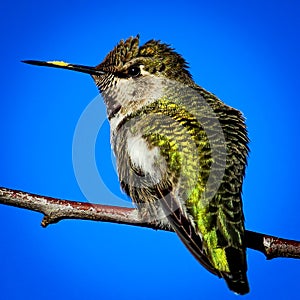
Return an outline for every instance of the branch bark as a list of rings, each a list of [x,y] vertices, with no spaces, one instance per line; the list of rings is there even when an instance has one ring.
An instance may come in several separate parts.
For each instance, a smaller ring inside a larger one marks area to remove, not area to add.
[[[12,206],[39,212],[44,215],[41,225],[44,227],[64,219],[77,219],[116,223],[151,228],[157,230],[173,231],[171,227],[158,221],[153,220],[149,221],[147,217],[142,217],[137,209],[88,203],[65,200],[44,196],[29,193],[0,187],[0,204]],[[295,241],[246,230],[245,237],[247,247],[258,251],[262,253],[269,259],[281,257],[296,258],[300,258],[300,241]]]

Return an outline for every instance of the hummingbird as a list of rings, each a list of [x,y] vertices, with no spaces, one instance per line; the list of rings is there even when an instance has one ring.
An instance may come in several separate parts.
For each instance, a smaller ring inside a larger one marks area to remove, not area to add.
[[[100,64],[95,67],[67,63],[62,61],[42,61],[28,60],[23,62],[35,65],[67,69],[90,74],[99,90],[105,103],[110,124],[111,145],[116,158],[117,170],[121,188],[132,200],[141,215],[157,221],[172,229],[196,259],[211,273],[225,280],[230,290],[241,295],[249,292],[247,272],[244,219],[242,203],[242,188],[249,149],[247,131],[243,115],[240,111],[225,104],[214,95],[195,83],[189,71],[187,61],[169,45],[157,40],[151,40],[140,46],[139,35],[119,42]]]

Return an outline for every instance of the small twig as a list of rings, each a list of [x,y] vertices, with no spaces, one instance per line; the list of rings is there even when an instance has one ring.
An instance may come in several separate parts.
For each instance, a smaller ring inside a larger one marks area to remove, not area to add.
[[[39,212],[45,214],[41,224],[44,228],[50,224],[56,223],[63,219],[79,219],[124,224],[155,229],[158,230],[172,231],[171,228],[162,222],[145,219],[139,214],[137,209],[88,203],[65,200],[27,193],[21,191],[4,188],[0,188],[0,204],[4,204]],[[246,245],[247,247],[261,252],[269,259],[280,257],[300,258],[300,242],[276,237],[247,230],[245,235]]]
[[[141,215],[139,214],[137,209],[89,203],[87,202],[79,202],[59,199],[51,197],[38,195],[11,189],[0,187],[0,204],[3,204],[39,212],[45,215],[41,224],[44,228],[51,224],[56,223],[64,219],[77,219],[99,221],[104,222],[108,222],[146,227],[158,230],[164,230],[171,231],[171,229],[157,222],[153,221],[149,222],[141,218]]]
[[[298,241],[285,239],[276,237],[247,230],[245,235],[247,247],[261,252],[265,255],[267,259],[271,259],[280,257],[291,258],[300,258],[300,242]]]

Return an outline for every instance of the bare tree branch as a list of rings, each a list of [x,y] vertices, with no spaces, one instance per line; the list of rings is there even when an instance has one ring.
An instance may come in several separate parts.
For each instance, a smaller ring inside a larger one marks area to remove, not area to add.
[[[85,202],[80,202],[58,199],[5,188],[0,188],[0,204],[4,204],[39,212],[45,214],[41,224],[44,227],[64,219],[79,219],[124,224],[150,228],[158,230],[173,231],[168,225],[158,221],[150,221],[145,217],[143,218],[137,209],[97,204],[93,204]],[[269,259],[280,257],[300,258],[300,242],[276,237],[247,230],[245,236],[247,247],[261,252]]]

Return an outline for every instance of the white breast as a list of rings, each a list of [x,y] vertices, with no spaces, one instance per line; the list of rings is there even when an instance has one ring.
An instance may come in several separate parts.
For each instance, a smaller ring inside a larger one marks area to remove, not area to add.
[[[141,136],[135,135],[137,136],[129,136],[127,143],[127,148],[132,164],[136,167],[142,170],[142,172],[149,175],[155,183],[159,183],[163,176],[166,171],[166,161],[162,156],[158,147],[154,147],[150,148],[146,140]]]

